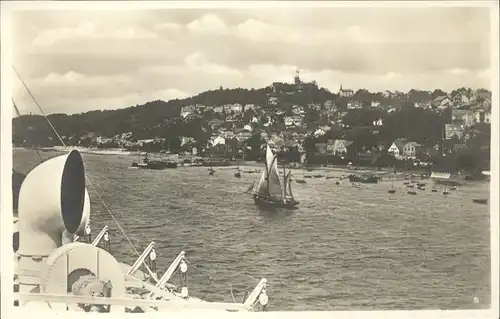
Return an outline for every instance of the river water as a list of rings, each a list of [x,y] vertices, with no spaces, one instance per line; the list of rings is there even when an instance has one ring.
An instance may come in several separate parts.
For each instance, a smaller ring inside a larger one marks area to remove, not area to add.
[[[353,310],[484,309],[490,306],[490,252],[489,205],[474,204],[471,198],[489,198],[489,182],[467,184],[445,196],[430,191],[430,187],[414,196],[407,195],[403,182],[394,183],[396,194],[388,194],[391,183],[387,181],[355,188],[345,181],[336,186],[334,179],[307,179],[307,184],[292,184],[294,195],[300,201],[299,210],[266,212],[255,206],[250,196],[243,193],[260,174],[244,174],[240,180],[234,177],[235,168],[217,168],[214,176],[209,176],[206,167],[184,168],[157,171],[128,168],[135,158],[128,156],[89,155],[83,155],[88,177],[94,187],[88,186],[92,204],[91,220],[94,233],[107,224],[111,229],[112,252],[121,262],[134,263],[136,255],[100,201],[95,188],[140,253],[153,239],[157,244],[157,262],[159,270],[165,270],[181,250],[185,250],[189,265],[189,294],[211,301],[242,301],[246,290],[252,290],[262,276],[268,279],[269,310]],[[14,150],[14,169],[26,173],[40,162],[35,152],[27,150]],[[344,175],[341,171],[321,172],[326,176]],[[57,154],[45,152],[41,155],[46,158]]]

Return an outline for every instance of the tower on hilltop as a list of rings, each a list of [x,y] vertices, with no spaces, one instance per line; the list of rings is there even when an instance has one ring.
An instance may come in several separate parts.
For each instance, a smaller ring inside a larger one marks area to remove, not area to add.
[[[300,76],[300,72],[297,68],[296,73],[296,74],[294,78],[294,81],[296,85],[300,85],[301,83]]]

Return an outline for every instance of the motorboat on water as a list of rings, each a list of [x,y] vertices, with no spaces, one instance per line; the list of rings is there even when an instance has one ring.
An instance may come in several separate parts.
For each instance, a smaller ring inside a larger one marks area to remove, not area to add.
[[[132,167],[147,169],[160,170],[170,168],[177,168],[178,164],[174,161],[157,160],[153,160],[149,159],[148,154],[146,153],[143,158],[143,159],[137,162],[132,162]]]

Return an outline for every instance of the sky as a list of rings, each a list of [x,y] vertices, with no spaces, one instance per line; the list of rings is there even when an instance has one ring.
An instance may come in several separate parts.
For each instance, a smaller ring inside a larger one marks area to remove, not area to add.
[[[487,8],[424,8],[420,7],[392,8],[281,8],[258,9],[173,9],[130,11],[29,11],[15,12],[13,18],[13,64],[46,113],[77,113],[95,110],[123,108],[159,99],[166,100],[186,97],[215,88],[261,88],[278,81],[292,82],[297,68],[303,81],[314,81],[333,92],[338,92],[340,86],[356,90],[362,88],[372,91],[421,89],[450,91],[459,87],[490,88],[490,16]],[[18,79],[13,79],[14,98],[22,114],[37,111]]]

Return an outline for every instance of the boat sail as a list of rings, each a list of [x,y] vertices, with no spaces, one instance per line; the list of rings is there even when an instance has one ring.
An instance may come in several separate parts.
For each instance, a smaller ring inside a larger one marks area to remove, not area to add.
[[[277,158],[273,153],[268,144],[267,146],[265,161],[266,166],[262,173],[258,184],[254,193],[254,200],[257,205],[264,206],[271,206],[291,208],[297,206],[299,202],[294,199],[291,190],[291,171],[284,177],[283,182],[280,179],[278,171]]]

